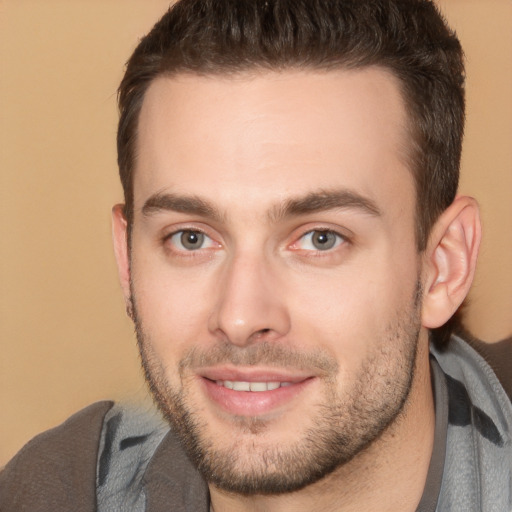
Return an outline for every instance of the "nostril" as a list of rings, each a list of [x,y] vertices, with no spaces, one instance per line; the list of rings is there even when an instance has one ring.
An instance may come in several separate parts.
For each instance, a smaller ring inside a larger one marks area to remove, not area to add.
[[[268,337],[268,336],[272,331],[273,330],[269,328],[266,328],[256,331],[252,337],[254,339],[259,339]]]

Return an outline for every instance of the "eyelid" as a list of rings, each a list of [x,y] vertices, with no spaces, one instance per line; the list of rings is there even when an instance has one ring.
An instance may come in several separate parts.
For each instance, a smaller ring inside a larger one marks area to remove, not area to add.
[[[300,236],[296,236],[293,243],[289,246],[292,250],[301,251],[318,254],[328,254],[334,251],[343,245],[351,243],[351,238],[340,230],[331,227],[323,226],[316,226],[301,232]],[[323,249],[313,248],[307,249],[299,246],[306,237],[312,237],[314,233],[330,233],[336,236],[338,240],[336,241],[334,246],[330,248],[322,250]]]
[[[164,234],[162,238],[162,242],[165,246],[168,244],[172,246],[172,250],[176,253],[191,255],[200,251],[209,249],[222,247],[222,244],[219,242],[205,229],[196,225],[180,225]],[[182,234],[186,232],[192,232],[201,233],[209,242],[208,247],[201,247],[195,250],[186,249],[185,247],[179,247],[175,242],[171,242],[174,236]]]

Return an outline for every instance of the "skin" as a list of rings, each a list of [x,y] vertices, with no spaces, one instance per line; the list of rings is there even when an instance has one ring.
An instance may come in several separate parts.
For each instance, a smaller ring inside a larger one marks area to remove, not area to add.
[[[213,443],[213,454],[230,453],[231,473],[250,474],[280,471],[277,454],[292,454],[323,421],[326,410],[337,411],[334,423],[352,435],[345,459],[328,475],[286,495],[242,494],[214,479],[209,484],[215,512],[234,510],[415,510],[422,493],[432,449],[435,416],[429,370],[427,327],[436,326],[467,294],[478,240],[473,203],[464,197],[440,219],[426,254],[417,254],[414,227],[415,194],[413,178],[407,166],[407,117],[396,80],[381,68],[352,71],[263,73],[226,78],[185,75],[156,79],[147,92],[139,120],[138,153],[134,182],[135,195],[131,255],[126,247],[126,226],[121,207],[114,208],[114,235],[121,280],[127,304],[134,305],[141,349],[149,378],[162,408],[174,417],[182,413],[170,396],[181,398],[205,442]],[[288,381],[293,385],[281,394],[236,392],[216,388],[215,380]],[[320,251],[312,242],[312,233],[333,232],[334,247]],[[181,235],[185,231],[204,234],[204,243],[186,249]],[[470,264],[461,265],[463,252]],[[459,275],[459,287],[451,281]]]

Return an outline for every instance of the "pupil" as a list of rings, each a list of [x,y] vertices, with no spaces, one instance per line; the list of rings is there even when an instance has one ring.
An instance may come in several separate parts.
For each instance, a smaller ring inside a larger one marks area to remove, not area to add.
[[[313,243],[317,249],[323,250],[327,250],[333,247],[336,241],[336,239],[333,233],[327,232],[318,232],[313,235]]]
[[[202,244],[204,236],[202,233],[190,231],[187,231],[182,234],[181,238],[181,242],[183,246],[187,249],[191,250],[199,248]]]

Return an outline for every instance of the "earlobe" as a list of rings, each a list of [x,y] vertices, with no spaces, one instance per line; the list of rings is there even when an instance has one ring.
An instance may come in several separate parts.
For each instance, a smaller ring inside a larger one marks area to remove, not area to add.
[[[124,214],[124,204],[116,204],[112,210],[112,226],[114,250],[120,282],[123,293],[125,299],[127,312],[130,317],[132,317],[131,310],[132,310],[131,301],[130,278],[130,264],[128,244],[128,227],[126,218]]]
[[[473,280],[481,237],[481,229],[478,205],[474,199],[466,196],[459,196],[441,216],[433,227],[425,255],[426,259],[424,282],[424,292],[422,314],[422,324],[429,329],[440,327],[453,315],[468,293]]]

